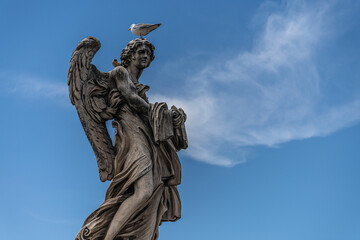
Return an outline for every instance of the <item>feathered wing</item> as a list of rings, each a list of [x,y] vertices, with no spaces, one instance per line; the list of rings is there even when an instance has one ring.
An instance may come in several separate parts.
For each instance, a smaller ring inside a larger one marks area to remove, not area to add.
[[[79,43],[72,55],[68,75],[69,92],[71,103],[76,107],[79,117],[88,139],[96,155],[99,171],[101,181],[112,180],[114,172],[113,167],[115,156],[115,151],[110,137],[106,127],[105,122],[113,118],[121,98],[119,97],[120,93],[111,85],[109,73],[100,72],[95,66],[91,64],[92,59],[101,46],[100,41],[93,37],[87,37]]]

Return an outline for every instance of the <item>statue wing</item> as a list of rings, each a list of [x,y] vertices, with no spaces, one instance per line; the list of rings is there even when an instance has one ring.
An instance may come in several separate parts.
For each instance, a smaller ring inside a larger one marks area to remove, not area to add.
[[[114,168],[115,150],[105,124],[107,120],[112,119],[117,110],[117,106],[121,100],[119,93],[110,81],[109,73],[100,72],[95,66],[91,64],[92,59],[101,46],[100,41],[93,37],[87,37],[79,43],[74,52],[70,61],[68,76],[69,93],[71,102],[76,107],[79,117],[88,139],[96,155],[100,178],[101,181],[112,180],[114,173]]]

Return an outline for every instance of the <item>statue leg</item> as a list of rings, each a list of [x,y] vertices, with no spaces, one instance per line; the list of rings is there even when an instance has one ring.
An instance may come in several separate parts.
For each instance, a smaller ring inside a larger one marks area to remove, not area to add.
[[[115,237],[121,230],[129,220],[130,216],[136,211],[138,210],[138,206],[142,204],[148,200],[151,196],[153,192],[153,175],[152,171],[149,171],[136,182],[134,186],[134,194],[127,199],[122,203],[117,211],[114,216],[111,222],[108,230],[104,240],[113,240]]]

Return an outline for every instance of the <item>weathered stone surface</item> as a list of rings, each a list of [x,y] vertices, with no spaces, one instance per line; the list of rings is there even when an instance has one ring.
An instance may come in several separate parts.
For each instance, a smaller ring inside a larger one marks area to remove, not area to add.
[[[181,215],[181,204],[177,188],[181,180],[181,166],[176,151],[187,148],[188,144],[185,129],[186,116],[183,110],[174,106],[169,109],[165,103],[149,103],[145,93],[150,89],[138,81],[144,69],[148,67],[154,58],[154,46],[145,39],[137,39],[130,41],[121,54],[121,62],[113,61],[114,69],[106,73],[99,71],[91,62],[93,57],[100,48],[100,41],[93,37],[87,37],[78,44],[71,58],[68,76],[68,82],[71,102],[76,108],[83,127],[96,156],[101,181],[111,180],[104,202],[100,207],[87,217],[75,240],[100,240],[127,239],[150,240],[158,238],[158,228],[162,221],[177,221]],[[113,144],[105,125],[106,120],[113,120],[113,126],[116,130]]]

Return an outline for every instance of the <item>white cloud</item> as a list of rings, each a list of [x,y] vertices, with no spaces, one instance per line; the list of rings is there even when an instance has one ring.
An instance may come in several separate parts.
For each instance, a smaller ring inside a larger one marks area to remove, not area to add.
[[[53,82],[41,80],[37,78],[21,77],[22,76],[15,78],[17,79],[11,89],[11,92],[20,94],[27,97],[52,98],[56,98],[68,96],[68,89],[67,85],[63,83]]]
[[[315,59],[322,43],[330,38],[332,16],[334,12],[333,2],[311,3],[311,7],[302,1],[289,1],[280,6],[270,2],[264,3],[259,9],[256,19],[262,19],[263,23],[251,49],[231,56],[221,62],[214,57],[214,61],[209,61],[205,67],[187,79],[185,95],[177,98],[171,98],[159,95],[150,96],[151,101],[165,101],[183,108],[188,115],[187,128],[190,143],[189,148],[185,153],[197,160],[212,164],[230,167],[246,161],[249,147],[256,146],[275,146],[282,143],[294,140],[327,135],[337,130],[355,123],[360,120],[360,99],[354,99],[348,102],[325,104],[321,84],[324,80],[320,76]],[[19,93],[25,96],[47,98],[60,98],[65,99],[68,105],[68,88],[66,84],[44,81],[34,78],[16,77],[22,81],[14,81],[13,92]],[[177,68],[173,72],[180,69],[177,65],[173,64]],[[172,67],[168,64],[167,69]]]
[[[331,3],[315,4],[308,6],[303,1],[293,1],[282,6],[278,6],[273,13],[268,14],[263,28],[252,49],[246,52],[239,53],[236,57],[230,58],[222,63],[210,63],[194,76],[188,79],[189,86],[202,86],[199,90],[192,88],[187,90],[191,93],[189,96],[172,99],[156,96],[152,99],[161,99],[178,106],[182,106],[188,114],[188,132],[190,144],[187,154],[198,160],[213,164],[225,166],[232,166],[246,161],[244,147],[260,145],[271,146],[293,140],[326,135],[360,120],[360,99],[355,99],[351,102],[336,105],[325,108],[322,103],[322,90],[319,86],[321,82],[314,57],[321,42],[327,39],[330,28],[331,12],[330,14]]]
[[[0,90],[5,94],[11,94],[20,96],[24,98],[33,99],[46,99],[58,102],[62,105],[67,106],[71,106],[69,96],[69,91],[66,82],[67,81],[63,82],[47,80],[37,77],[33,77],[28,75],[12,73],[0,69]]]

